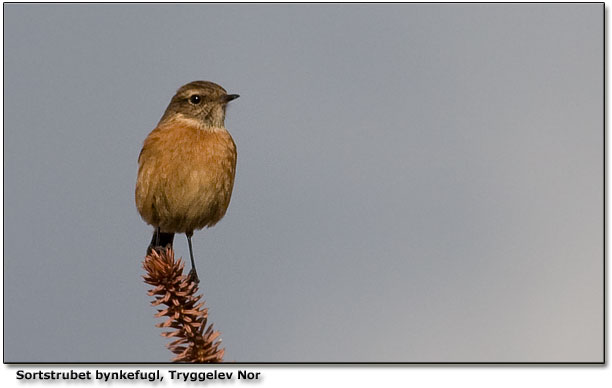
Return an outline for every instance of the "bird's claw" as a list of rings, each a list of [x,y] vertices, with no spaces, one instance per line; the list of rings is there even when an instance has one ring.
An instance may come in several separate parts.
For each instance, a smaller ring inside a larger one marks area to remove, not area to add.
[[[189,280],[194,283],[199,284],[200,281],[199,280],[197,273],[195,269],[191,269],[191,270],[188,275]]]

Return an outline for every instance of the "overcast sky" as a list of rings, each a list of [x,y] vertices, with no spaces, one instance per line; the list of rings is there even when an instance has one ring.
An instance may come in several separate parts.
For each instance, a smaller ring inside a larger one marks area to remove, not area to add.
[[[194,234],[194,249],[210,319],[221,332],[227,361],[565,361],[603,361],[603,4],[555,4],[236,5],[4,4],[4,361],[165,362],[172,357],[154,317],[141,266],[152,229],[140,219],[133,200],[138,152],[179,85],[198,79],[214,81],[242,97],[230,104],[226,123],[238,146],[237,182],[227,216],[215,227]],[[175,239],[177,255],[188,258],[187,241],[182,234]]]

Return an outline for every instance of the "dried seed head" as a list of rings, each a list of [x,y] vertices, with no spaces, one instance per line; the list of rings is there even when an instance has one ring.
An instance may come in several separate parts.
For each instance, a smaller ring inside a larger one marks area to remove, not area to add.
[[[177,355],[172,361],[177,362],[207,363],[223,362],[224,349],[219,349],[221,341],[219,332],[213,331],[212,324],[207,325],[207,310],[202,302],[198,303],[202,296],[196,294],[198,290],[198,285],[190,280],[188,276],[183,274],[184,265],[181,259],[175,260],[173,249],[165,248],[158,252],[154,250],[144,259],[143,266],[147,273],[143,278],[146,283],[155,287],[148,291],[148,295],[155,296],[155,300],[151,302],[154,307],[163,304],[167,308],[159,310],[155,317],[167,317],[166,321],[155,326],[166,328],[170,327],[176,330],[162,333],[162,336],[170,338],[174,337],[179,338],[166,345],[170,350]]]

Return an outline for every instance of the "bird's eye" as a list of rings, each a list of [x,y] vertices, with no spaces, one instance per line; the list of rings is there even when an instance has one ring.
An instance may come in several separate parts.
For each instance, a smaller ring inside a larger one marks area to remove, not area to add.
[[[201,96],[199,95],[192,95],[190,98],[190,102],[193,104],[199,104],[201,101]]]

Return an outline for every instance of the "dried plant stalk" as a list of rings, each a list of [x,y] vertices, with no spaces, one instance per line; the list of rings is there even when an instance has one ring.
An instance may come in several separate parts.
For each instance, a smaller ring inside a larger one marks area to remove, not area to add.
[[[156,298],[152,303],[153,306],[165,305],[166,309],[159,309],[155,317],[168,317],[165,322],[157,324],[157,327],[175,329],[161,334],[167,338],[178,338],[166,346],[177,355],[172,361],[177,362],[208,363],[223,362],[224,349],[218,349],[221,342],[219,331],[214,331],[211,324],[206,328],[208,308],[203,308],[205,302],[199,302],[203,295],[196,295],[199,286],[190,279],[188,275],[183,275],[184,264],[181,259],[175,261],[173,249],[169,248],[163,248],[158,253],[155,249],[144,259],[143,266],[148,275],[143,276],[145,282],[155,287],[147,293]]]

